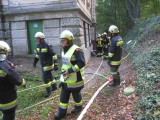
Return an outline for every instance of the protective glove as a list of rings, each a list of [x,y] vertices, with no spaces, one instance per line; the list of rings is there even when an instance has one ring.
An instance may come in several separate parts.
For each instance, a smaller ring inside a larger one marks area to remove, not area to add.
[[[54,67],[54,71],[57,71],[59,69],[57,65],[55,66]]]
[[[23,81],[21,85],[22,87],[26,88],[26,82],[23,78]]]
[[[34,67],[36,67],[36,65],[39,60],[39,59],[35,57],[34,59],[33,66]]]
[[[63,71],[62,73],[64,76],[69,74],[68,70]]]

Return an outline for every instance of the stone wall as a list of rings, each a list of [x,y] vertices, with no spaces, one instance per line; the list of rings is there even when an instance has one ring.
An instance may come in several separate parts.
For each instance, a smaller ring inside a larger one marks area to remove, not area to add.
[[[95,33],[91,30],[95,27],[91,25],[95,22],[93,21],[92,20],[93,14],[91,9],[94,0],[26,0],[2,0],[4,9],[3,9],[5,16],[5,28],[4,32],[0,33],[1,34],[3,33],[5,36],[10,42],[13,47],[13,54],[16,55],[27,55],[29,51],[28,50],[29,47],[27,35],[27,21],[30,20],[42,20],[43,24],[43,31],[46,37],[46,41],[52,44],[54,47],[55,52],[59,55],[60,55],[62,48],[61,48],[59,36],[62,31],[67,29],[74,33],[75,38],[74,43],[75,43],[81,47],[85,53],[86,59],[87,62],[90,56],[90,51],[92,47],[90,41],[94,39],[93,34]],[[0,31],[1,29],[1,22],[0,24]]]
[[[43,30],[46,38],[45,39],[45,40],[54,46],[54,50],[56,53],[56,54],[60,55],[60,42],[59,38],[60,30],[60,19],[52,19],[48,20],[44,20],[43,23],[43,28],[44,26]]]
[[[12,39],[13,51],[14,55],[27,55],[28,53],[28,46],[27,35],[27,31],[26,22],[24,21],[20,21],[22,22],[11,22],[11,31]]]
[[[0,40],[3,40],[4,36],[3,25],[1,18],[0,16]]]
[[[4,13],[3,12],[3,5],[4,5],[2,0],[0,2],[0,40],[2,40],[6,42],[12,47],[11,40],[10,26],[10,22],[6,22]]]
[[[91,2],[92,4],[91,0],[77,0],[78,2],[77,1],[78,7],[82,10],[80,11],[84,11],[82,12],[87,16],[88,16],[89,19],[91,19]]]

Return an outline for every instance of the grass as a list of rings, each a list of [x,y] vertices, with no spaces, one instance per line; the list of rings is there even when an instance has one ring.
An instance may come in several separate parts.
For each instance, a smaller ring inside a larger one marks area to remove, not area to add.
[[[51,108],[50,106],[52,101],[54,100],[49,100],[44,103],[43,103],[39,105],[34,105],[45,100],[49,98],[44,98],[45,87],[41,87],[33,89],[29,89],[30,88],[36,87],[44,84],[42,80],[41,79],[41,75],[36,73],[37,72],[22,72],[21,75],[21,77],[25,79],[27,84],[27,88],[25,88],[30,90],[25,90],[24,88],[20,87],[18,87],[18,91],[22,91],[23,92],[18,92],[18,106],[17,111],[21,110],[17,114],[18,118],[22,119],[30,119],[27,117],[31,116],[29,117],[33,116],[32,118],[36,116],[39,117],[35,119],[39,119],[44,120],[48,115],[51,110]],[[58,76],[60,72],[60,70],[57,71],[52,73],[52,75],[58,78]],[[28,107],[30,107],[33,106],[32,108],[28,109]],[[54,92],[52,92],[52,94],[56,93],[56,91]],[[57,83],[58,85],[58,80]],[[26,109],[28,110],[23,110]]]

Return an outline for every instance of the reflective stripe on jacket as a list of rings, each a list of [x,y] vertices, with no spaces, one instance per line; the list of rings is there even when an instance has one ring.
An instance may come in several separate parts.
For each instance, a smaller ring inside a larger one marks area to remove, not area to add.
[[[47,43],[47,42],[44,41],[43,43],[39,44],[37,44],[37,47],[35,53],[36,51],[36,55],[35,57],[39,59],[40,59],[43,70],[44,71],[53,70],[54,66],[54,65],[58,65],[57,56],[54,51],[53,48],[53,46],[52,45]]]
[[[74,45],[70,47],[68,51],[64,54],[63,50],[62,53],[62,62],[63,64],[61,69],[63,73],[63,71],[73,68],[71,69],[75,72],[73,72],[68,75],[64,76],[64,81],[65,79],[64,83],[66,83],[68,88],[76,88],[80,87],[84,85],[84,82],[83,81],[85,77],[84,76],[84,68],[82,68],[80,69],[77,64],[73,65],[71,62],[71,60],[74,60],[73,54],[77,48],[80,48],[76,45]],[[77,81],[77,72],[80,72],[82,80]]]
[[[0,61],[0,108],[1,110],[5,110],[15,107],[17,104],[17,95],[15,85],[18,85],[19,86],[23,84],[23,82],[21,78],[19,76],[12,63],[7,60],[3,60],[5,61]]]
[[[111,39],[111,43],[109,47],[108,59],[110,60],[110,64],[113,65],[120,65],[121,61],[122,51],[123,40],[122,40],[121,36],[117,35],[114,35]]]
[[[104,43],[103,42],[102,38],[98,38],[96,42],[97,47],[102,47]]]
[[[17,99],[13,101],[8,103],[2,104],[0,104],[0,109],[2,110],[6,110],[14,107],[17,106]]]

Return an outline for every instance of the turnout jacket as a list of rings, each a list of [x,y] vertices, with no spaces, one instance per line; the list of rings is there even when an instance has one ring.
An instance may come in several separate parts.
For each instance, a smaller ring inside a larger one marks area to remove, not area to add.
[[[108,37],[103,37],[103,42],[104,48],[108,48],[110,42]]]
[[[19,85],[24,85],[24,80],[21,80],[21,79],[18,74],[16,70],[15,69],[15,68],[11,62],[5,59],[4,60],[0,60],[0,110],[4,110],[9,109],[16,106],[17,104],[17,100],[16,85],[21,86]]]
[[[110,43],[108,56],[109,58],[108,59],[110,63],[110,65],[120,65],[121,62],[122,50],[123,41],[120,35],[116,34],[115,35],[111,37],[111,43]]]
[[[85,60],[83,51],[77,46],[72,44],[69,45],[64,47],[63,46],[62,57],[62,65],[63,63],[61,70],[62,68],[62,72],[66,70],[68,70],[69,74],[69,76],[64,76],[64,78],[66,78],[64,82],[64,87],[70,89],[76,89],[83,88],[84,86],[83,79],[84,81],[84,72]],[[69,63],[65,63],[66,59],[70,60],[67,62]],[[68,57],[67,54],[69,54],[70,58],[66,58]]]
[[[57,56],[54,51],[53,48],[53,46],[44,41],[43,43],[39,44],[37,44],[36,51],[35,49],[36,55],[34,60],[34,64],[36,64],[40,59],[40,61],[43,71],[53,70],[54,66],[57,66],[58,65]]]
[[[97,48],[98,47],[102,47],[104,43],[102,39],[103,38],[97,38],[96,43]]]

